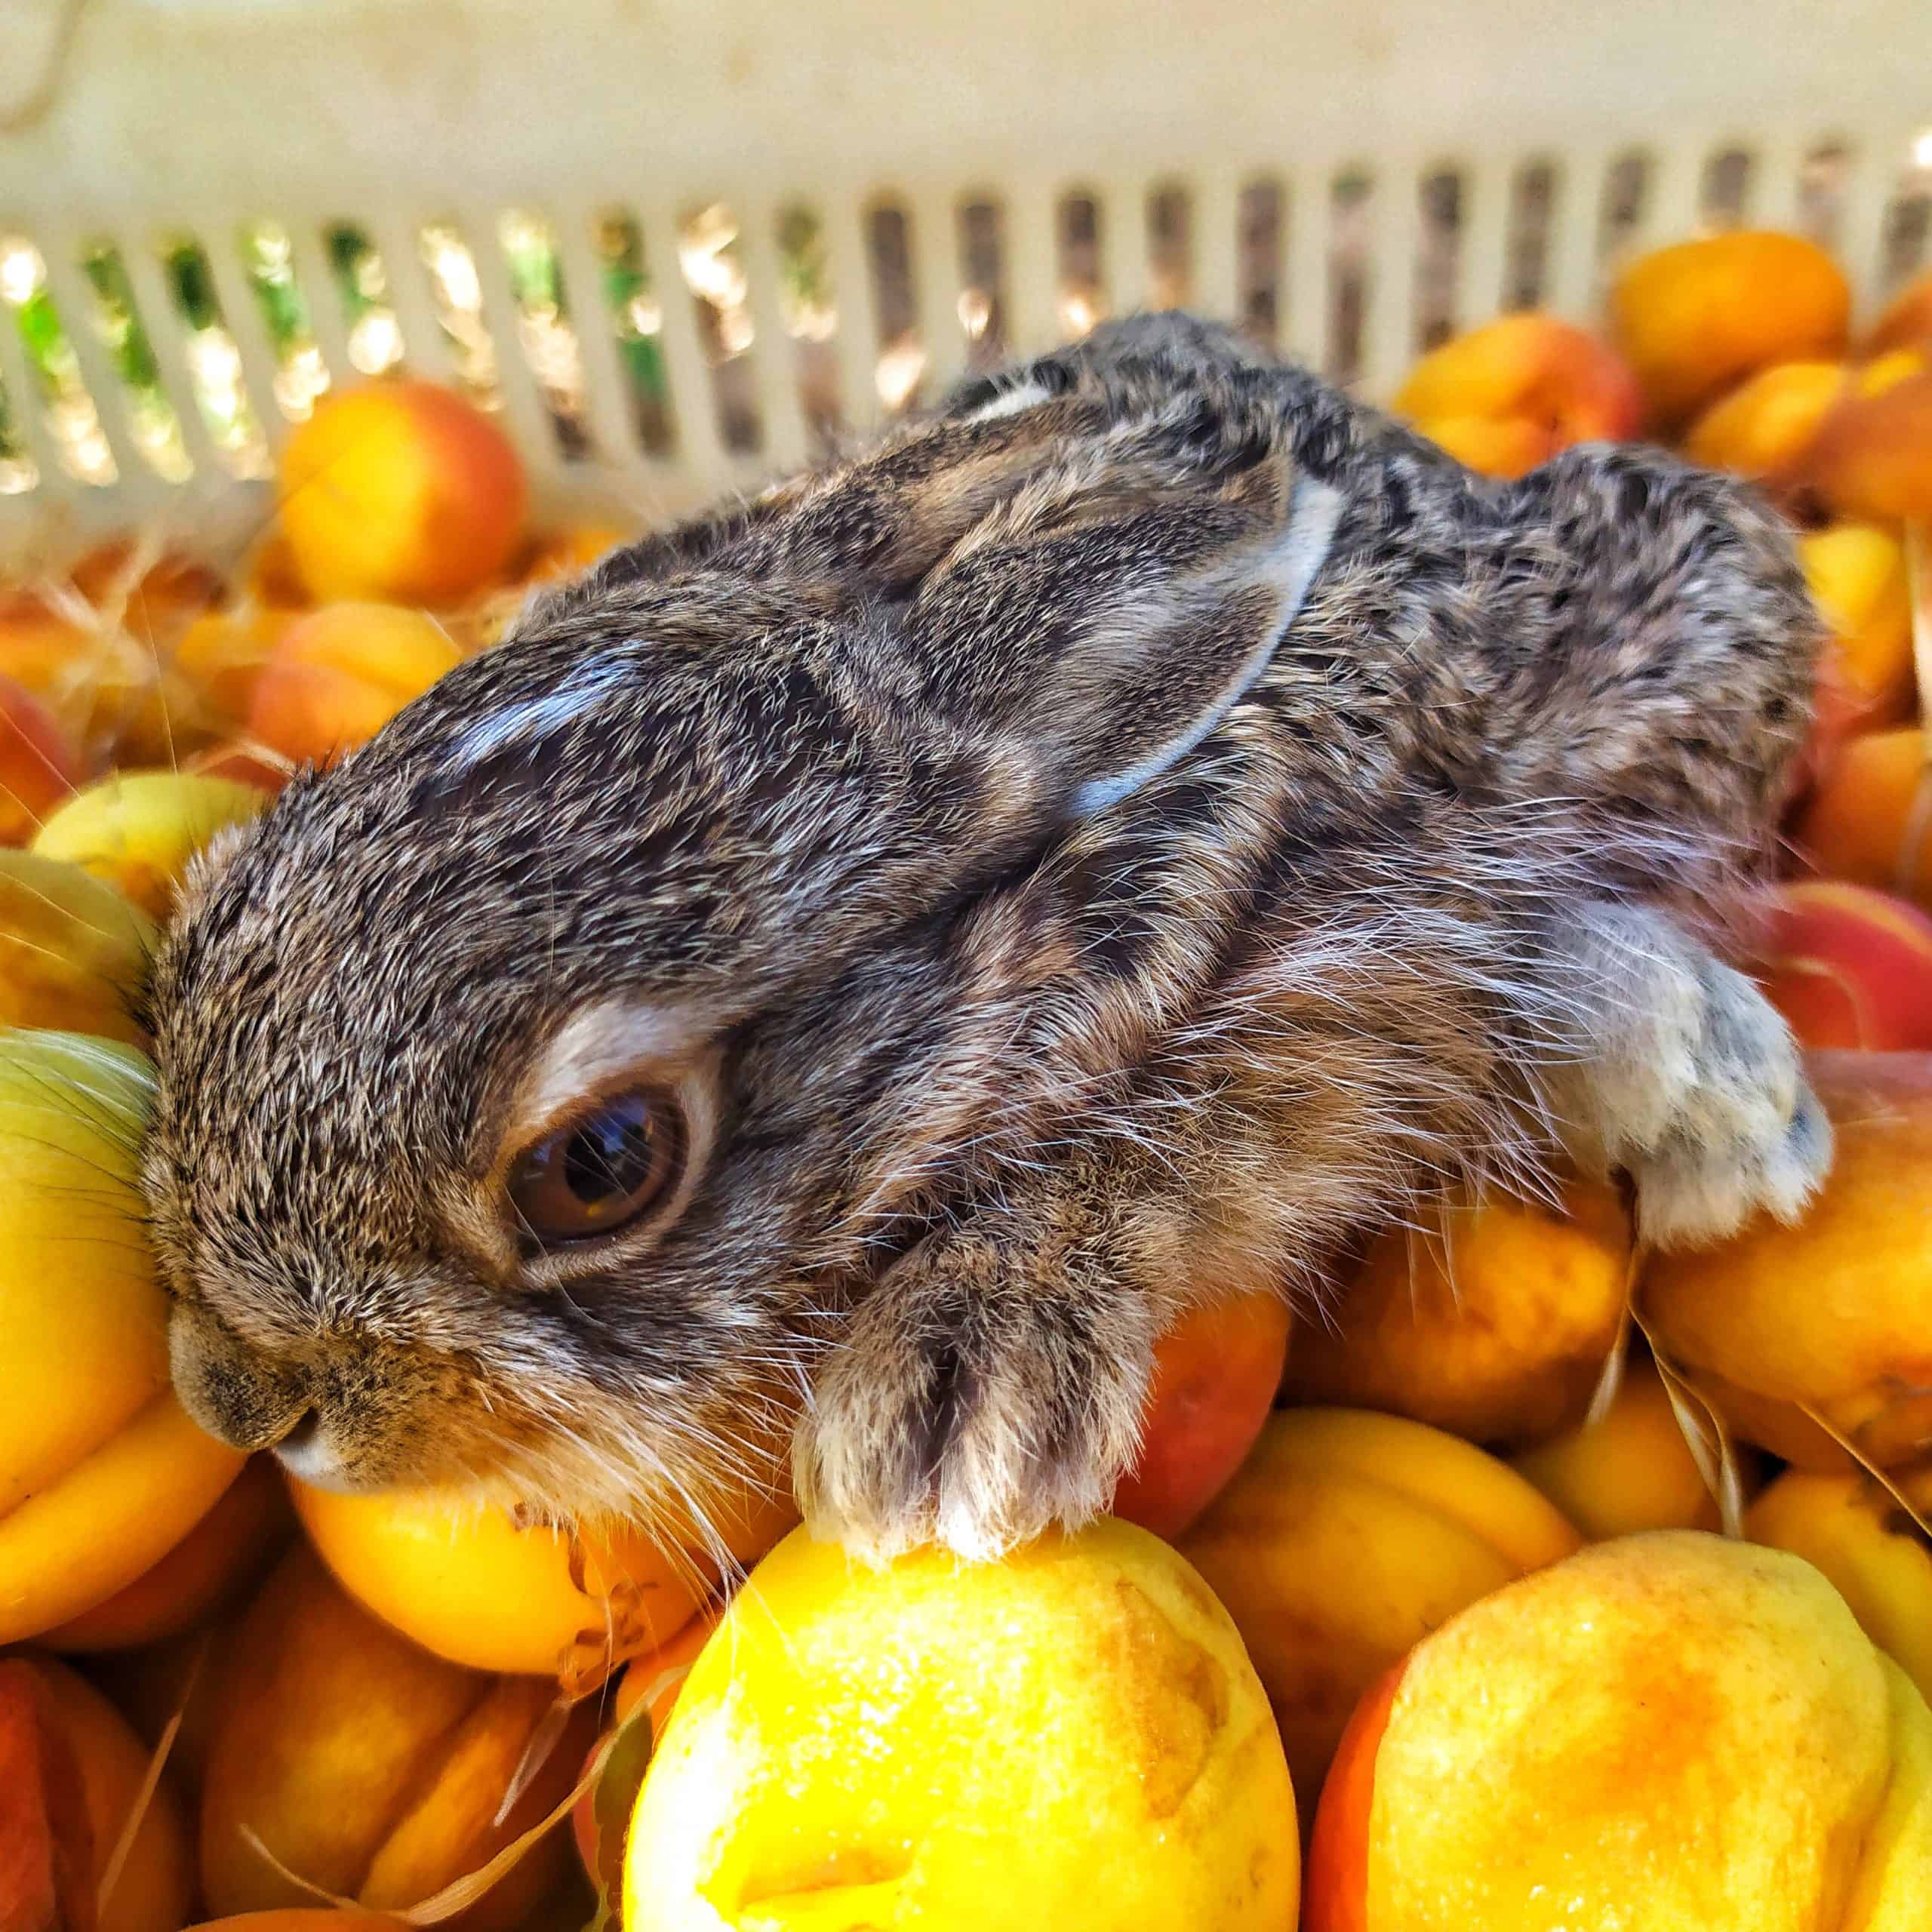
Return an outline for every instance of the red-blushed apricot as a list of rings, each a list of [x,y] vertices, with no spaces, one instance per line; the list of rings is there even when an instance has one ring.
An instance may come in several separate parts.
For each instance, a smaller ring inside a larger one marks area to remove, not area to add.
[[[1364,1694],[1343,1731],[1319,1795],[1306,1866],[1301,1932],[1366,1932],[1365,1907],[1376,1757],[1407,1666],[1406,1657],[1389,1667]]]
[[[26,844],[51,812],[74,790],[82,777],[78,758],[65,731],[42,702],[16,680],[0,675],[0,846]]]
[[[1683,452],[1695,462],[1756,479],[1780,477],[1803,457],[1828,411],[1846,388],[1845,365],[1836,361],[1802,361],[1780,363],[1761,370],[1712,405],[1689,428],[1683,440]]]
[[[1112,1512],[1171,1541],[1186,1529],[1233,1476],[1262,1429],[1280,1386],[1291,1322],[1286,1302],[1271,1288],[1209,1302],[1189,1312],[1158,1345],[1140,1455],[1134,1469],[1117,1487]]]
[[[61,1932],[83,1926],[99,1932],[174,1932],[187,1915],[192,1889],[188,1836],[171,1792],[163,1786],[143,1798],[150,1754],[106,1697],[78,1675],[53,1659],[17,1657],[0,1661],[0,1923],[14,1932]],[[143,1804],[125,1855],[103,1897],[100,1889],[137,1804]],[[35,1892],[57,1908],[52,1915],[34,1915]]]
[[[390,379],[325,397],[285,445],[280,468],[281,527],[302,580],[314,598],[441,605],[456,601],[503,576],[521,537],[528,492],[517,451],[497,423],[459,395],[430,383]]]
[[[1545,314],[1508,315],[1445,342],[1420,360],[1394,400],[1395,410],[1469,466],[1497,476],[1517,477],[1576,442],[1629,438],[1640,426],[1641,398],[1634,377],[1619,355],[1587,331]]]
[[[1917,1932],[1924,1924],[1932,1854],[1932,1714],[1902,1670],[1875,1651],[1825,1578],[1795,1557],[1700,1532],[1675,1530],[1597,1544],[1474,1604],[1414,1647],[1393,1685],[1380,1684],[1361,1712],[1348,1778],[1324,1795],[1315,1828],[1321,1863],[1311,1862],[1304,1932],[1611,1932],[1625,1925],[1750,1932]]]
[[[1903,376],[1877,392],[1853,395],[1842,401],[1827,414],[1801,466],[1804,480],[1817,496],[1841,516],[1885,521],[1932,519],[1932,371],[1923,370]]]
[[[1932,776],[1922,731],[1914,728],[1856,736],[1843,744],[1821,776],[1793,829],[1796,845],[1820,875],[1890,891],[1923,907],[1932,907]]]
[[[1888,351],[1915,349],[1932,350],[1932,269],[1926,270],[1912,280],[1894,297],[1865,335],[1860,346],[1866,356],[1875,357]]]
[[[1900,900],[1869,888],[1837,881],[1810,881],[1783,888],[1759,977],[1768,995],[1806,1047],[1932,1051],[1932,917]]]
[[[271,1462],[259,1458],[252,1460],[198,1522],[160,1561],[115,1595],[42,1635],[37,1641],[53,1651],[78,1653],[125,1650],[166,1640],[198,1624],[235,1598],[266,1571],[293,1532],[294,1521],[282,1481]]]
[[[365,742],[401,708],[460,661],[461,654],[442,625],[421,611],[377,603],[345,602],[326,605],[299,620],[283,633],[254,684],[248,718],[249,734],[266,747],[294,761],[322,761]]]
[[[1737,230],[1657,249],[1632,260],[1617,276],[1610,298],[1614,338],[1632,368],[1655,419],[1675,423],[1761,368],[1792,361],[1836,359],[1847,345],[1850,307],[1850,285],[1835,261],[1815,243],[1794,234]]]

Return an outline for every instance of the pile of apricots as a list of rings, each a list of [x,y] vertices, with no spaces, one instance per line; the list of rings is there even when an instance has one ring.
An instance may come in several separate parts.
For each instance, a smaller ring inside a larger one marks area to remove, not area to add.
[[[1836,264],[1798,236],[1734,232],[1659,250],[1623,267],[1600,332],[1529,313],[1447,340],[1416,366],[1393,407],[1475,469],[1511,477],[1579,441],[1646,438],[1755,480],[1785,513],[1826,629],[1817,725],[1789,805],[1789,869],[1748,961],[1804,1044],[1839,1142],[1835,1173],[1801,1226],[1758,1223],[1703,1253],[1648,1252],[1620,1188],[1575,1180],[1547,1201],[1452,1197],[1351,1257],[1324,1310],[1291,1314],[1265,1278],[1203,1304],[1161,1343],[1139,1463],[1102,1522],[983,1565],[921,1553],[873,1569],[810,1540],[786,1494],[747,1494],[731,1521],[532,1527],[451,1494],[325,1494],[201,1435],[168,1388],[165,1296],[143,1237],[134,1167],[152,1077],[131,996],[191,855],[218,829],[260,811],[294,768],[350,750],[449,667],[492,645],[525,595],[624,540],[621,527],[534,525],[516,453],[493,420],[448,392],[398,377],[325,399],[285,445],[275,525],[238,563],[152,554],[133,537],[0,595],[0,1926],[8,1932],[353,1932],[381,1925],[832,1932],[906,1926],[1108,1932],[1614,1932],[1638,1924],[1697,1932],[1924,1932],[1932,1917],[1932,787],[1921,697],[1932,655],[1932,276],[1861,329]]]

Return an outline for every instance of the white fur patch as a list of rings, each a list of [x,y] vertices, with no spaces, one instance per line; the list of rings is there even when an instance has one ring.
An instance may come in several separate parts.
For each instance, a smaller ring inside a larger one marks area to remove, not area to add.
[[[1038,383],[1028,383],[1002,391],[991,401],[982,406],[964,420],[970,423],[980,423],[1017,414],[1051,399],[1048,391]]]
[[[449,762],[454,769],[462,770],[500,750],[521,742],[536,740],[558,730],[597,706],[635,674],[632,661],[592,659],[576,669],[555,688],[540,697],[518,702],[483,718],[460,735],[451,748]]]

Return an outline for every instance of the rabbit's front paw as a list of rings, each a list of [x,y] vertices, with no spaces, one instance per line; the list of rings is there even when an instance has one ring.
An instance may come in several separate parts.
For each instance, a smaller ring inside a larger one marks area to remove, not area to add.
[[[1147,1376],[1143,1351],[1117,1346],[1091,1303],[1000,1278],[1003,1260],[995,1244],[969,1235],[952,1235],[915,1250],[859,1309],[819,1375],[812,1404],[795,1438],[794,1472],[800,1503],[814,1532],[867,1559],[881,1561],[921,1544],[937,1543],[967,1560],[992,1560],[1057,1524],[1074,1528],[1105,1511],[1134,1451]]]
[[[1830,1168],[1831,1128],[1809,1086],[1788,1027],[1757,986],[1654,912],[1620,907],[1599,923],[1598,940],[1614,944],[1614,981],[1620,990],[1597,1054],[1586,1065],[1583,1124],[1607,1165],[1626,1168],[1635,1182],[1641,1232],[1660,1245],[1692,1245],[1726,1237],[1760,1210],[1787,1221],[1796,1220]]]

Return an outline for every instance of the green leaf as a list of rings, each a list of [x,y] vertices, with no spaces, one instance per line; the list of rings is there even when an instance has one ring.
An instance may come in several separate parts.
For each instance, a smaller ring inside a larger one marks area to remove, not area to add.
[[[615,1932],[621,1912],[625,1845],[632,1817],[654,1748],[655,1737],[647,1700],[641,1700],[605,1743],[592,1787],[592,1810],[595,1837],[592,1878],[598,1894],[598,1910],[586,1932]]]

